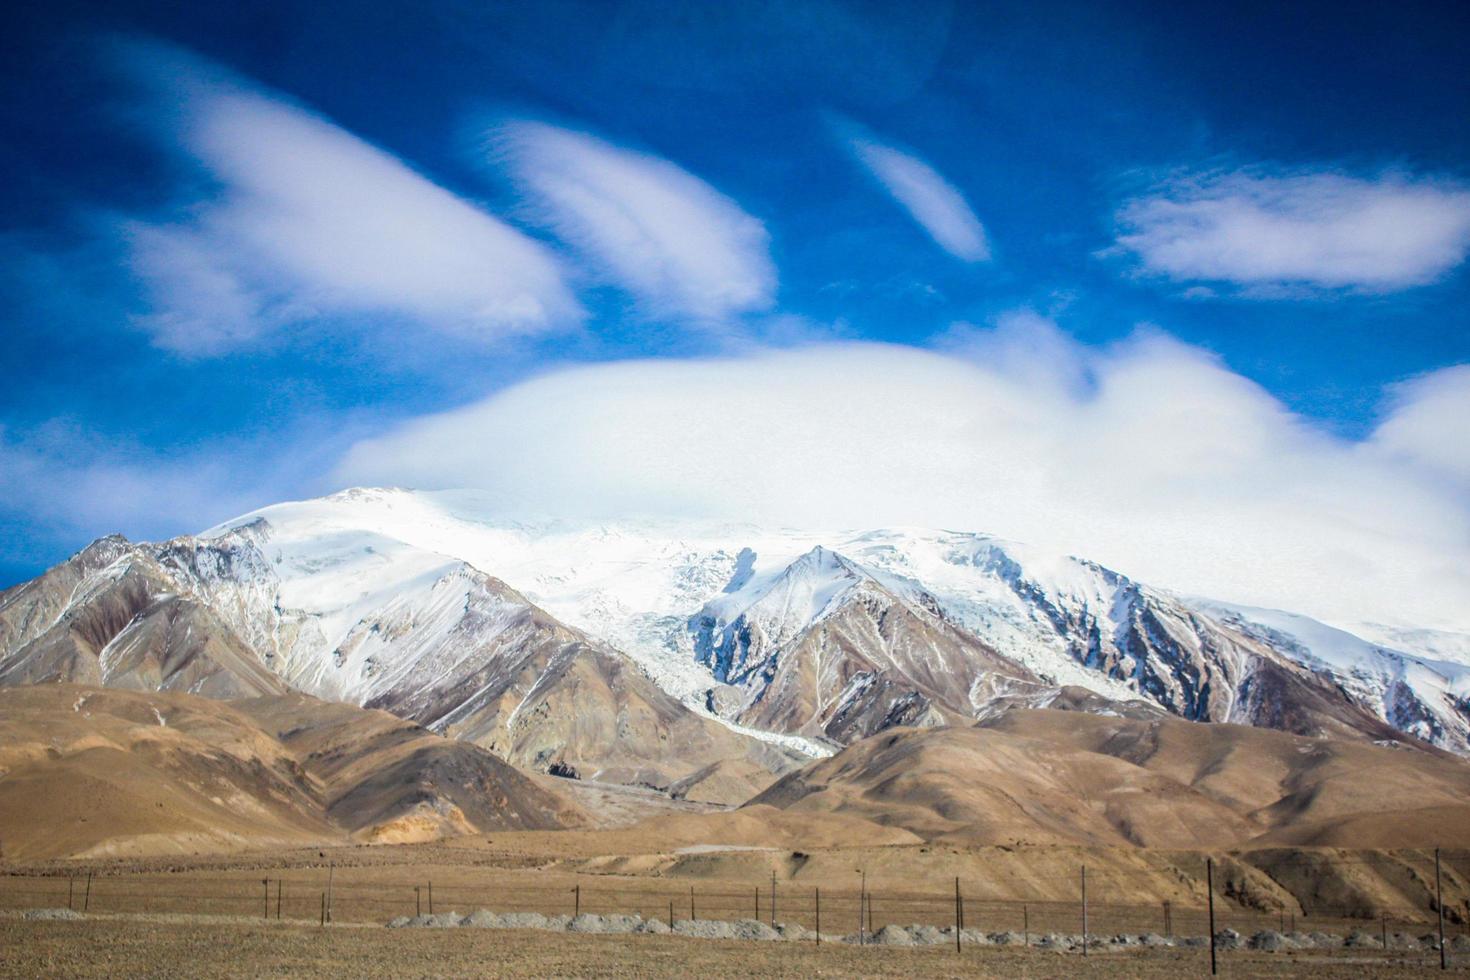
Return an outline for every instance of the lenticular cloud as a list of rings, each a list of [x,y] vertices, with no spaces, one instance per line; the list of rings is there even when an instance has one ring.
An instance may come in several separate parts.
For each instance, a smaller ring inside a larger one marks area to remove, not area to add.
[[[1338,623],[1368,621],[1463,630],[1470,626],[1470,508],[1462,481],[1466,453],[1432,438],[1459,400],[1444,393],[1470,383],[1464,374],[1432,376],[1400,391],[1376,437],[1345,441],[1295,416],[1263,390],[1199,350],[1148,332],[1101,351],[1077,345],[1045,321],[1033,317],[948,335],[945,352],[870,344],[829,344],[727,359],[628,362],[570,369],[531,380],[459,410],[415,420],[349,451],[335,474],[342,482],[487,488],[513,508],[602,518],[631,514],[689,515],[821,528],[923,525],[982,531],[1068,550],[1165,587],[1248,604],[1276,604]]]

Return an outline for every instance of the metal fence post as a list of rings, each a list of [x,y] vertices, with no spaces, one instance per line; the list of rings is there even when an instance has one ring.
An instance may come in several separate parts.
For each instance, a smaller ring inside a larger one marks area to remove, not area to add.
[[[955,939],[956,951],[960,953],[961,947],[963,924],[962,899],[961,894],[960,880],[957,875],[954,881],[955,887],[954,899],[955,909]]]
[[[432,880],[429,880],[427,889],[428,909],[430,915],[434,914],[433,892],[432,885]]]
[[[1086,868],[1084,864],[1081,869],[1082,926],[1083,930],[1083,955],[1087,957],[1088,953],[1089,926],[1088,921],[1087,886]]]
[[[87,875],[87,879],[84,896],[84,912],[89,911],[90,899],[90,893],[92,885],[93,874],[90,870]]]
[[[1211,975],[1216,975],[1217,971],[1216,948],[1216,935],[1214,909],[1213,880],[1213,865],[1212,858],[1207,858],[1208,923],[1210,935],[1209,949],[1210,953]]]
[[[816,945],[820,945],[821,941],[820,916],[820,888],[816,887],[814,892],[815,904],[815,923]]]

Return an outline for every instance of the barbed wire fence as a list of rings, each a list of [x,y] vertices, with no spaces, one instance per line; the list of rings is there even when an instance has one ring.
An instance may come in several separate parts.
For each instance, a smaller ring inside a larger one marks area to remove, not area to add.
[[[885,927],[933,927],[961,948],[1003,933],[1007,945],[1056,947],[1055,937],[1066,937],[1081,955],[1119,937],[1159,937],[1208,949],[1211,965],[1237,948],[1217,948],[1216,937],[1270,933],[1353,936],[1355,952],[1437,949],[1447,966],[1456,936],[1470,937],[1470,884],[1464,851],[1451,863],[1434,851],[1434,873],[1387,855],[1299,857],[1224,867],[1207,858],[1187,901],[1140,902],[1111,900],[1141,879],[1159,880],[1161,870],[1090,869],[1080,863],[1074,875],[956,877],[950,884],[919,887],[855,869],[855,887],[807,884],[775,875],[756,881],[619,877],[561,872],[557,881],[539,881],[533,872],[488,868],[435,869],[453,878],[436,884],[431,874],[415,875],[405,866],[351,865],[289,868],[278,871],[152,872],[38,869],[0,873],[0,909],[67,908],[84,913],[175,913],[316,923],[322,927],[482,909],[572,917],[584,914],[634,916],[665,921],[750,920],[803,927],[812,942],[880,942]],[[1336,890],[1314,882],[1342,882],[1347,869],[1379,870],[1426,895],[1420,904],[1374,902],[1365,892],[1355,899],[1327,900]],[[1307,878],[1312,887],[1248,894],[1237,885],[1243,868],[1266,873],[1273,880],[1287,873]],[[1037,886],[1076,882],[1076,899],[1036,894]]]

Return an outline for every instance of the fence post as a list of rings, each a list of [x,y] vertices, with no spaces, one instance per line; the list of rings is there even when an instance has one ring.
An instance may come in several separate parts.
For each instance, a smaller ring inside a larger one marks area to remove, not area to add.
[[[269,907],[270,903],[269,886],[270,882],[268,878],[262,880],[264,895],[263,918],[270,919]]]
[[[1083,955],[1088,956],[1088,941],[1089,937],[1086,869],[1084,864],[1081,869],[1082,926],[1083,930]]]
[[[820,917],[820,888],[816,886],[814,895],[815,899],[815,921],[816,945],[820,946],[821,940]]]
[[[1381,942],[1384,950],[1388,950],[1387,927],[1387,920],[1386,913],[1381,914]]]
[[[428,882],[427,892],[428,904],[428,910],[430,915],[434,915],[433,891],[432,886],[432,882],[431,878]]]
[[[334,871],[334,861],[329,861],[329,875],[327,887],[325,894],[325,920],[330,921],[332,913],[333,885]]]
[[[415,913],[416,917],[422,915],[421,890],[421,886],[414,886],[415,898]]]
[[[690,886],[690,921],[697,921],[695,906],[695,889],[693,885]]]
[[[1164,933],[1166,937],[1172,936],[1172,915],[1171,902],[1166,900],[1163,904]]]
[[[873,902],[871,893],[866,893],[867,930],[868,935],[874,935],[872,911]]]
[[[669,925],[672,930],[674,923],[674,904],[671,899],[668,904]]]
[[[955,942],[957,954],[961,949],[961,941],[963,926],[962,899],[961,895],[960,880],[957,875],[954,881],[955,887],[954,901],[955,905]]]
[[[775,870],[773,868],[771,878],[771,924],[774,929],[776,924],[777,912],[777,883]]]
[[[1025,948],[1029,948],[1029,910],[1027,905],[1023,903],[1023,940]]]
[[[1213,880],[1213,865],[1212,858],[1207,858],[1208,925],[1210,934],[1209,940],[1211,971],[1212,976],[1217,974],[1216,949],[1216,935],[1214,911]]]
[[[324,890],[321,894],[320,924],[321,928],[325,926],[327,919],[327,894]]]
[[[84,895],[84,912],[88,911],[90,903],[90,893],[92,884],[93,872],[89,871],[87,875],[86,887]]]
[[[276,893],[276,919],[280,921],[281,917],[282,897],[283,879],[276,879],[277,886]]]
[[[70,909],[74,908],[73,902],[74,886],[74,878],[70,875],[68,878],[68,908]]]
[[[580,915],[580,883],[574,885],[574,918]]]
[[[1440,959],[1441,970],[1447,970],[1447,954],[1444,938],[1444,915],[1442,895],[1440,849],[1435,848],[1435,868],[1436,902],[1438,914],[1438,940]]]
[[[760,916],[759,905],[760,891],[759,886],[755,886],[753,890],[754,892],[754,919],[759,922]]]

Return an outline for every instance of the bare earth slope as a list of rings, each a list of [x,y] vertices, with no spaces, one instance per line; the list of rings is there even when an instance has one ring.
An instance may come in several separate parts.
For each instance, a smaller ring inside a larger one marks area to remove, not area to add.
[[[0,690],[0,821],[7,858],[27,860],[61,856],[190,853],[345,842],[348,838],[398,840],[498,829],[549,829],[582,823],[577,808],[480,748],[447,740],[389,715],[297,696],[233,705],[182,694],[146,693],[57,684]]]
[[[1470,844],[1470,764],[1437,750],[1377,746],[1354,740],[1315,739],[1237,725],[1202,725],[1171,718],[1143,720],[1046,710],[1013,710],[977,727],[890,731],[857,743],[835,756],[784,778],[751,801],[788,810],[848,814],[913,831],[923,837],[977,843],[1068,842],[1178,848],[1209,848],[1285,844],[1326,844],[1356,847],[1402,847]]]

